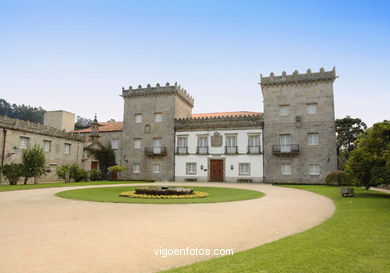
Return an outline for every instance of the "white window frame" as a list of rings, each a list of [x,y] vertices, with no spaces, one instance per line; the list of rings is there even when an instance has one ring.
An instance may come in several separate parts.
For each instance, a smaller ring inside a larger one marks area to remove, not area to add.
[[[309,103],[311,104],[307,104],[307,114],[310,115],[316,115],[317,113],[317,103]]]
[[[319,145],[319,134],[317,133],[308,133],[308,145],[312,146],[315,145]]]
[[[28,137],[20,137],[20,141],[19,146],[20,149],[28,149],[30,140]]]
[[[289,105],[279,105],[279,116],[289,116]]]
[[[142,123],[143,118],[142,114],[135,114],[135,123],[139,124]]]
[[[239,175],[250,175],[250,163],[239,163]]]
[[[158,122],[162,122],[162,113],[156,113],[155,112],[154,117],[155,122],[160,123]]]
[[[69,155],[71,152],[71,144],[69,143],[65,143],[64,146],[64,153]]]
[[[115,149],[119,149],[119,139],[112,139],[111,141],[111,145],[112,149],[117,150]]]
[[[48,140],[44,140],[43,144],[43,148],[44,152],[51,152],[51,145],[52,141]]]
[[[154,164],[153,167],[153,173],[161,173],[160,168],[161,170],[161,168],[160,164]]]
[[[140,163],[133,163],[133,173],[140,173],[141,171],[141,167]]]
[[[142,147],[142,139],[140,138],[135,138],[134,141],[134,149],[141,149]]]
[[[320,175],[320,165],[318,164],[310,164],[309,167],[309,174],[312,175]]]
[[[186,174],[189,175],[193,175],[197,173],[197,163],[195,162],[187,162],[186,165]]]
[[[284,175],[291,175],[292,171],[292,169],[291,165],[287,164],[283,164],[282,166],[281,164],[281,174]]]

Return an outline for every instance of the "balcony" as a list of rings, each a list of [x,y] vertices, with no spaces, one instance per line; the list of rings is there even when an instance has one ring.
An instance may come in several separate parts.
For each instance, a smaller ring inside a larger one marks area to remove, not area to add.
[[[188,154],[188,147],[177,147],[176,150],[176,154],[180,155],[184,155]]]
[[[163,156],[167,155],[167,148],[165,147],[145,147],[145,155],[152,156]]]
[[[261,154],[261,146],[248,146],[248,154]]]
[[[225,153],[228,154],[237,154],[238,152],[238,147],[236,146],[225,146]]]
[[[292,156],[298,154],[299,154],[299,144],[290,144],[286,145],[273,145],[272,148],[272,153],[275,155],[285,155]]]
[[[207,154],[209,153],[209,149],[208,146],[197,146],[197,154]]]

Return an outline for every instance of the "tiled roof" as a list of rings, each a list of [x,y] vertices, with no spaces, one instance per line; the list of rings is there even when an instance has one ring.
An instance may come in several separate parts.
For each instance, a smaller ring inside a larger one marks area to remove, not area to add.
[[[123,122],[117,122],[111,121],[113,122],[99,122],[99,132],[109,132],[122,131],[123,129]],[[91,127],[87,128],[73,131],[76,133],[90,133],[91,131]]]
[[[222,112],[208,113],[204,113],[192,114],[192,118],[204,118],[221,117],[242,116],[250,116],[262,114],[261,112],[242,111],[237,111],[235,112]]]

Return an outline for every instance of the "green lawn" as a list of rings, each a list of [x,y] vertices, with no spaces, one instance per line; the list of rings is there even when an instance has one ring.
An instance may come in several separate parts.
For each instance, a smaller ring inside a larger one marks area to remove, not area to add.
[[[246,272],[274,272],[287,273],[291,272],[302,273],[328,273],[332,272],[349,273],[371,273],[376,272],[381,273],[390,272],[390,195],[376,192],[357,189],[356,198],[341,198],[336,187],[320,186],[292,186],[296,188],[307,190],[324,195],[332,199],[336,206],[336,211],[332,217],[320,225],[305,232],[294,235],[230,256],[210,260],[171,270],[166,272],[235,272],[239,273]]]
[[[209,196],[204,198],[190,199],[145,199],[137,198],[119,197],[119,193],[129,191],[136,189],[133,187],[125,186],[127,187],[116,187],[94,188],[70,190],[57,193],[57,196],[73,199],[92,201],[104,202],[127,203],[161,204],[174,204],[197,203],[206,203],[221,202],[245,200],[259,198],[265,195],[263,193],[256,191],[230,188],[210,187],[190,187],[195,190],[209,193]]]
[[[82,186],[97,185],[121,184],[147,183],[151,183],[153,182],[135,181],[91,181],[89,182],[82,182],[60,183],[42,183],[38,184],[16,185],[0,185],[0,192],[7,191],[23,190],[32,189],[41,189],[45,188],[62,187]]]

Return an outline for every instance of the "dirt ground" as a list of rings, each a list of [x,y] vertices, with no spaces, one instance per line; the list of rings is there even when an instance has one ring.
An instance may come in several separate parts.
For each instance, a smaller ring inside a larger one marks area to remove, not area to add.
[[[165,205],[143,204],[125,204],[93,202],[64,199],[53,195],[58,192],[81,187],[26,190],[0,193],[0,272],[5,273],[94,273],[155,272],[213,258],[217,256],[183,255],[165,257],[155,254],[155,250],[170,248],[175,249],[196,248],[212,249],[223,248],[232,249],[236,252],[254,247],[310,228],[319,224],[331,216],[335,208],[331,200],[319,195],[306,191],[261,184],[186,183],[184,185],[214,186],[257,190],[266,193],[265,197],[252,200],[220,203],[200,204],[169,204]]]

